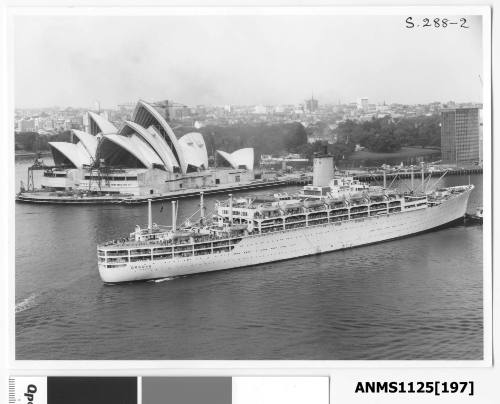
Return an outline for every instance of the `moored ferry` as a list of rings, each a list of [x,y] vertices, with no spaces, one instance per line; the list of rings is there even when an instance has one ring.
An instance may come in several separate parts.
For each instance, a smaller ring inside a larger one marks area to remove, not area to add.
[[[248,266],[349,248],[407,236],[441,227],[463,217],[473,185],[458,186],[417,193],[412,192],[402,193],[385,187],[373,187],[355,180],[351,177],[329,177],[326,185],[324,177],[334,162],[322,161],[315,162],[315,180],[312,186],[306,186],[298,195],[276,194],[272,197],[260,196],[235,198],[230,195],[228,200],[216,203],[214,215],[206,216],[203,197],[201,193],[199,220],[195,223],[188,221],[176,226],[177,204],[172,202],[172,226],[160,226],[152,222],[150,202],[148,209],[148,225],[143,228],[139,226],[128,237],[103,243],[97,247],[99,273],[105,283],[115,283],[164,278]]]

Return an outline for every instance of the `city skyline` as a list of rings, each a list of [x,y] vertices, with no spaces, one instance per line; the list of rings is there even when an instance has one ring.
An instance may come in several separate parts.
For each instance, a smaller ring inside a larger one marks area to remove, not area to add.
[[[481,17],[467,17],[470,29],[426,30],[405,29],[405,16],[217,16],[104,17],[100,16],[17,16],[15,22],[15,103],[17,108],[42,108],[56,105],[78,107],[90,106],[98,99],[104,109],[139,99],[154,100],[171,99],[189,105],[271,105],[303,103],[312,94],[324,104],[355,102],[359,97],[366,97],[373,103],[423,104],[437,101],[482,102],[480,76],[482,72],[482,30]]]
[[[250,110],[254,111],[262,107],[267,108],[268,113],[279,113],[280,108],[300,108],[304,114],[312,114],[307,105],[310,100],[305,99],[301,102],[293,103],[261,104],[203,104],[189,105],[178,103],[177,100],[152,100],[138,99],[134,101],[125,101],[114,105],[100,106],[99,100],[95,100],[91,105],[55,105],[27,107],[19,106],[15,106],[15,111],[50,111],[81,110],[98,112],[111,111],[118,111],[123,107],[129,110],[133,109],[134,104],[140,100],[155,104],[167,101],[172,102],[176,108],[184,108],[190,110],[195,110],[199,108],[203,108],[211,110],[223,109],[229,114],[233,113],[236,108],[239,113],[243,110]],[[414,107],[429,106],[439,104],[442,109],[459,107],[464,108],[472,106],[480,106],[482,109],[482,103],[473,101],[456,102],[455,100],[449,100],[445,102],[436,101],[425,103],[401,103],[386,101],[366,104],[370,107],[396,106],[405,107]],[[337,103],[324,103],[315,98],[314,100],[318,102],[318,110],[322,110],[328,108],[356,109],[362,111],[359,106],[356,100],[348,100]]]

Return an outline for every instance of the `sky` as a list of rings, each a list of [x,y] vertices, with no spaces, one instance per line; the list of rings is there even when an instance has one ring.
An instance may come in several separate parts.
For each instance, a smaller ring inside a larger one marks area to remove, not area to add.
[[[188,105],[258,105],[299,104],[312,95],[322,103],[352,102],[361,97],[368,97],[371,103],[392,102],[413,104],[437,101],[481,102],[482,46],[481,17],[466,17],[469,29],[460,28],[459,24],[442,28],[405,28],[407,16],[247,15],[183,16],[15,16],[14,33],[15,106],[20,108],[60,106],[87,107],[99,101],[105,109],[124,102],[171,100]],[[461,16],[445,16],[457,22]]]

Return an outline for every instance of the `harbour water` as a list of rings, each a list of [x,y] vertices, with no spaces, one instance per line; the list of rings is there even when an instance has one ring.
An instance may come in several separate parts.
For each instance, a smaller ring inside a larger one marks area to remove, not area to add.
[[[315,359],[328,360],[377,359],[464,360],[483,359],[482,227],[460,225],[403,239],[358,248],[251,267],[162,281],[109,286],[102,283],[97,272],[95,244],[130,233],[135,225],[147,222],[146,206],[63,206],[16,204],[16,359],[219,359]],[[482,205],[482,175],[469,177],[476,187],[469,202],[469,212]],[[154,220],[160,224],[170,224],[170,204],[153,204]],[[178,217],[187,217],[198,208],[198,199],[181,202]],[[29,160],[16,160],[16,181],[25,180]],[[442,185],[468,184],[468,177],[453,176],[444,179]],[[204,198],[209,208],[220,196]],[[298,189],[294,187],[278,191]]]

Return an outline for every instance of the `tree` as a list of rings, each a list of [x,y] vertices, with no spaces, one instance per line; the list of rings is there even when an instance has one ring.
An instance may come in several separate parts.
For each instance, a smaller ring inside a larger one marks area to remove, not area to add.
[[[369,150],[375,152],[394,152],[399,150],[403,146],[435,147],[440,145],[440,137],[439,116],[423,116],[412,118],[405,118],[394,120],[388,117],[385,117],[363,122],[346,121],[339,124],[336,130],[338,142],[348,145],[354,145],[358,144],[365,147]]]

